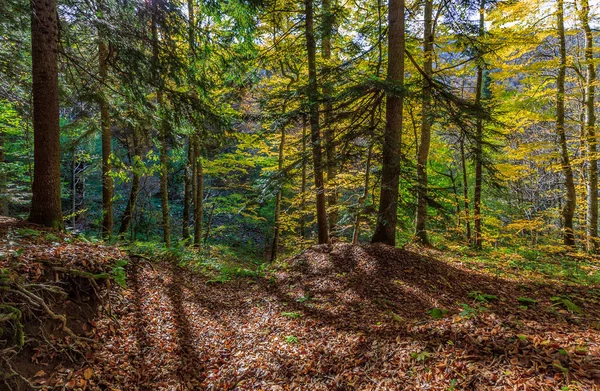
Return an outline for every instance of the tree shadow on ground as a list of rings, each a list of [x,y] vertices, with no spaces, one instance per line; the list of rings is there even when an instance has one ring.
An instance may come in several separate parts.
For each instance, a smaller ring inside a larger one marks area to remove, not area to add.
[[[556,379],[548,389],[565,383],[565,377],[577,378],[600,369],[598,360],[588,356],[575,360],[559,352],[560,346],[540,344],[529,338],[523,339],[516,334],[540,334],[542,339],[552,337],[544,334],[548,329],[567,328],[572,335],[582,335],[599,310],[582,302],[586,317],[576,317],[539,308],[552,305],[547,296],[561,294],[561,287],[541,284],[532,286],[462,269],[430,257],[383,246],[353,246],[340,244],[313,248],[291,261],[267,279],[250,280],[242,279],[222,284],[210,284],[171,263],[158,269],[169,276],[165,285],[172,312],[180,362],[176,374],[184,386],[187,379],[193,379],[200,389],[271,389],[276,385],[293,389],[329,390],[367,388],[375,385],[381,389],[411,389],[447,387],[450,373],[460,373],[458,389],[483,389],[495,385],[505,386],[520,379],[532,382],[534,390],[539,379]],[[446,309],[457,315],[459,302],[485,306],[485,316],[474,315],[472,319],[454,323],[452,318],[434,319],[426,312],[434,307]],[[523,310],[516,299],[522,294],[539,300],[538,310]],[[499,297],[483,304],[468,295],[474,291]],[[140,334],[138,344],[147,347],[148,339]],[[571,292],[586,293],[586,288],[572,288]],[[281,342],[291,335],[298,341]],[[503,384],[499,377],[510,379]]]

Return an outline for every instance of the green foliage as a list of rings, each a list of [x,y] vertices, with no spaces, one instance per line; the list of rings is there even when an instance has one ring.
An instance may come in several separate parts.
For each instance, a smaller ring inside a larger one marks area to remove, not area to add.
[[[420,352],[412,352],[410,355],[412,360],[416,361],[417,362],[425,362],[429,360],[433,355],[432,353],[426,351],[422,351]]]
[[[482,312],[487,310],[483,307],[479,306],[475,307],[471,307],[471,306],[465,303],[458,304],[462,309],[461,313],[460,311],[460,316],[465,317],[463,318],[469,319],[473,317],[477,316]]]
[[[290,318],[295,319],[301,318],[303,315],[302,313],[296,312],[282,312],[281,314],[282,316]]]
[[[297,336],[290,335],[285,337],[285,342],[289,344],[298,344],[299,342],[299,340]]]
[[[299,303],[304,303],[312,299],[309,293],[306,293],[306,294],[297,298],[296,301]]]
[[[479,291],[473,291],[468,294],[468,296],[479,302],[488,303],[488,302],[498,300],[498,298],[496,295],[486,294]]]
[[[128,263],[127,259],[123,258],[116,261],[111,271],[111,274],[116,283],[122,288],[126,288],[126,274],[125,267]]]
[[[531,307],[535,308],[537,304],[537,300],[531,298],[525,297],[519,297],[518,300],[518,302],[526,308]]]
[[[550,298],[551,301],[555,303],[554,306],[560,306],[569,311],[573,313],[582,314],[583,314],[583,310],[576,304],[567,296],[555,296]]]
[[[434,319],[440,319],[448,315],[449,311],[445,309],[441,309],[436,307],[427,311],[428,314]]]
[[[17,235],[24,238],[37,238],[41,236],[42,232],[37,230],[25,227],[24,227],[17,229]]]

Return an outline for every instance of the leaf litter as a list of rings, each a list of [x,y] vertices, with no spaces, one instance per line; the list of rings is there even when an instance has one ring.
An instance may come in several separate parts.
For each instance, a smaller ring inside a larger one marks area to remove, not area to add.
[[[99,311],[93,321],[93,343],[88,345],[85,358],[38,374],[53,386],[86,390],[520,390],[598,390],[600,386],[600,314],[598,287],[552,284],[515,278],[505,279],[471,270],[443,258],[441,253],[408,251],[380,245],[354,246],[342,243],[312,247],[291,259],[273,266],[263,277],[234,279],[222,284],[211,284],[209,278],[164,260],[151,264],[132,257],[127,267],[127,288],[112,285],[108,299],[113,312]],[[571,311],[552,298],[569,298],[581,311]],[[535,300],[535,306],[523,306],[519,299],[525,297]]]

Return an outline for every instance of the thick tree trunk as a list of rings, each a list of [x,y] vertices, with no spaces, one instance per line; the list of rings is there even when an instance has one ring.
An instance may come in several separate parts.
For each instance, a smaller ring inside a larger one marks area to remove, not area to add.
[[[270,261],[273,262],[276,260],[278,254],[280,231],[281,226],[280,221],[280,214],[282,195],[283,188],[283,184],[280,184],[280,188],[278,190],[276,198],[274,217],[274,235],[272,245],[271,253],[271,257]],[[278,169],[281,174],[283,170],[284,157],[285,137],[285,126],[282,126],[281,131],[279,150],[278,163]]]
[[[325,147],[327,168],[327,180],[328,194],[327,201],[329,209],[329,213],[328,218],[330,234],[335,230],[339,217],[337,206],[337,202],[338,198],[336,180],[337,172],[337,166],[335,142],[335,132],[333,128],[332,117],[333,106],[330,100],[331,98],[332,90],[329,85],[330,80],[328,77],[322,88],[324,98],[326,101],[323,114],[324,124]],[[332,36],[334,19],[331,7],[331,0],[322,0],[322,57],[325,63],[324,70],[326,74],[330,71],[331,52],[331,40]]]
[[[159,145],[160,155],[159,159],[160,165],[160,189],[162,217],[163,239],[166,246],[170,248],[171,242],[170,215],[168,193],[168,150],[167,141],[168,125],[163,111],[159,132]],[[158,18],[159,9],[158,0],[152,0],[153,7],[151,24],[152,34],[153,59],[155,68],[154,73],[155,81],[157,84],[157,105],[160,111],[164,110],[163,94],[161,77],[159,67],[160,58],[159,57]]]
[[[111,175],[111,164],[110,160],[111,150],[111,138],[112,140],[109,112],[109,106],[107,96],[101,91],[101,118],[102,168],[102,211],[103,215],[102,232],[103,239],[112,236],[114,222],[113,215],[113,197],[114,189],[113,179]],[[108,53],[105,42],[101,33],[99,31],[99,67],[100,79],[102,83],[101,87],[105,90],[104,85],[107,81],[107,72],[108,68],[107,57]]]
[[[192,172],[191,168],[193,164],[193,149],[192,142],[190,137],[188,137],[187,142],[188,146],[187,157],[186,163],[184,171],[184,196],[183,205],[182,228],[182,239],[185,240],[189,239],[190,235],[189,229],[190,219],[190,210],[191,198],[192,194],[191,192]]]
[[[422,111],[421,120],[420,141],[417,158],[417,205],[415,226],[416,230],[415,235],[418,242],[426,245],[430,244],[427,232],[428,185],[427,166],[431,137],[432,115],[431,109],[432,97],[433,53],[434,36],[433,35],[433,0],[425,0],[424,21],[424,38],[423,47],[424,63],[423,67],[424,75],[422,95]]]
[[[193,197],[195,201],[194,218],[194,244],[198,246],[202,245],[201,244],[203,227],[203,209],[204,197],[203,193],[204,191],[202,159],[199,143],[196,139],[195,142],[195,158],[194,162],[196,175],[194,179],[196,183],[196,192]]]
[[[32,79],[34,142],[34,177],[32,189],[33,194],[29,221],[50,227],[63,229],[64,225],[61,206],[60,159],[59,95],[58,84],[58,26],[56,0],[31,0]]]
[[[557,25],[559,37],[559,50],[560,54],[559,59],[559,65],[557,83],[557,112],[556,129],[559,139],[559,145],[561,157],[561,165],[563,173],[565,177],[566,196],[565,205],[562,212],[564,223],[564,244],[571,247],[575,245],[575,239],[573,227],[573,218],[576,207],[576,192],[572,168],[570,161],[565,130],[565,86],[566,64],[566,54],[564,22],[564,0],[557,0]]]
[[[318,94],[316,63],[316,44],[314,32],[313,9],[313,0],[305,0],[305,21],[306,39],[308,62],[309,79],[308,86],[308,94],[310,114],[309,119],[310,123],[315,183],[318,236],[318,243],[323,244],[328,243],[329,239],[325,195],[322,155],[321,137],[319,119]]]
[[[403,107],[403,97],[388,94],[386,101],[386,126],[384,136],[382,169],[380,201],[376,228],[372,239],[373,243],[379,242],[395,246],[397,215],[398,193],[400,168]],[[404,34],[404,0],[389,0],[388,59],[388,71],[387,80],[399,86],[404,86],[404,49],[405,45]]]
[[[478,250],[482,249],[481,204],[482,185],[483,179],[483,121],[478,117],[476,125],[475,148],[475,175],[474,196],[473,200],[474,208],[474,248]],[[479,64],[477,68],[476,91],[475,103],[479,106],[482,102],[483,78],[483,65]],[[485,13],[485,0],[481,0],[480,6],[479,35],[483,36],[484,31]]]
[[[595,90],[596,72],[594,63],[593,48],[593,34],[589,22],[589,13],[590,11],[589,0],[581,0],[580,18],[585,35],[586,84],[585,103],[585,113],[586,139],[587,143],[589,179],[588,184],[587,221],[587,248],[589,252],[598,252],[599,245],[598,240],[598,157],[597,137],[595,132],[596,120],[594,103],[595,99]]]

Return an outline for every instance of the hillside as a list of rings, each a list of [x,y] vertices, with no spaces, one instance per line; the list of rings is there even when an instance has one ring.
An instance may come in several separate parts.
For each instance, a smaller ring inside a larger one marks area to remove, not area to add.
[[[2,225],[3,254],[0,261],[3,272],[2,287],[13,291],[2,296],[2,312],[16,301],[14,288],[26,287],[45,299],[57,314],[67,313],[67,328],[86,339],[74,340],[59,321],[51,320],[41,307],[28,305],[22,313],[25,335],[23,346],[8,344],[15,322],[4,322],[3,351],[3,360],[35,386],[91,390],[144,390],[201,389],[328,390],[339,389],[466,390],[545,389],[594,390],[600,387],[600,297],[598,286],[546,283],[537,280],[501,278],[468,269],[460,262],[433,250],[414,252],[378,245],[355,246],[342,244],[316,246],[261,273],[240,268],[222,278],[192,271],[189,266],[177,266],[175,260],[131,258],[127,267],[127,286],[123,288],[99,275],[114,270],[114,259],[124,256],[118,249],[80,242],[72,238],[3,218]],[[4,369],[6,386],[25,383]],[[84,277],[62,272],[67,269],[93,273],[97,278]],[[96,296],[92,291],[83,281],[97,281],[102,287]],[[4,270],[20,270],[18,278]],[[66,294],[46,293],[58,288]]]

